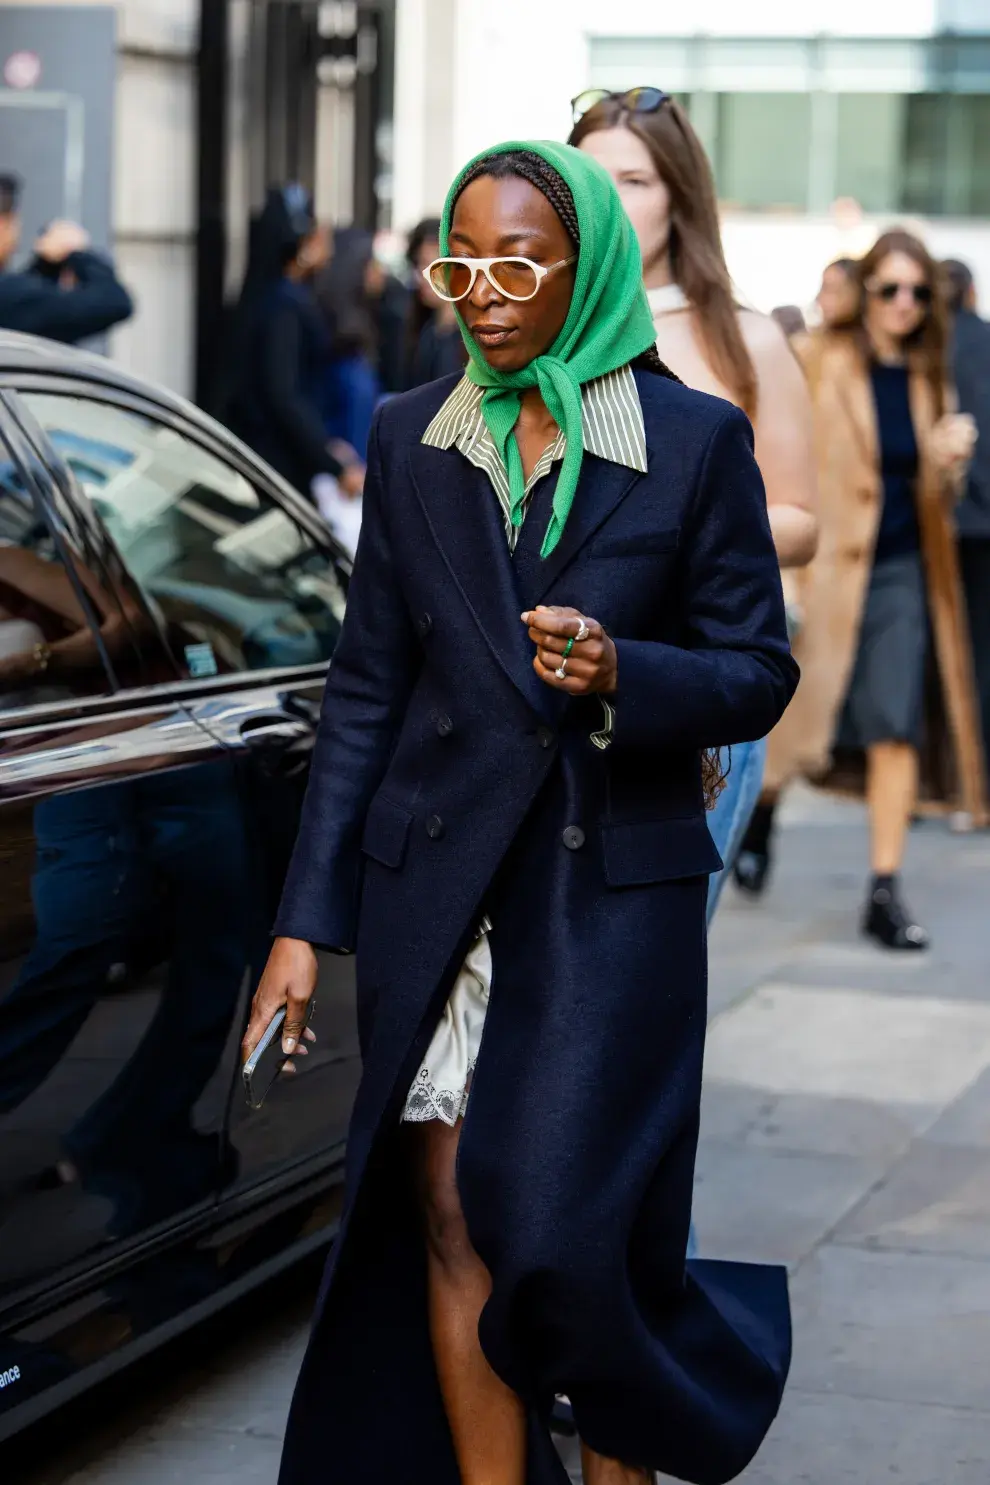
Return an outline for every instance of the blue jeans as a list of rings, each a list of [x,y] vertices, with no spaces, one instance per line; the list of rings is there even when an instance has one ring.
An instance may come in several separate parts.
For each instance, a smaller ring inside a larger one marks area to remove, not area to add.
[[[710,875],[706,920],[711,923],[726,875],[733,867],[761,791],[766,753],[766,739],[755,742],[734,745],[731,750],[731,763],[725,787],[708,817],[709,829],[724,864],[723,870]]]
[[[707,910],[707,922],[711,923],[727,873],[731,871],[761,791],[766,752],[766,739],[755,742],[734,745],[731,751],[731,765],[725,786],[708,818],[709,829],[724,864],[723,869],[710,875]],[[696,1231],[692,1222],[689,1235],[687,1253],[688,1257],[698,1256]]]

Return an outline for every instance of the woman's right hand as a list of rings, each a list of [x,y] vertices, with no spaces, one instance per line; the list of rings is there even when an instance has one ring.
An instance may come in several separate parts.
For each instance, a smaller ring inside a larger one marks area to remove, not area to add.
[[[315,1041],[315,1033],[306,1025],[309,1003],[314,993],[318,974],[318,960],[312,945],[302,939],[276,938],[252,1003],[250,1020],[241,1045],[242,1062],[246,1062],[278,1010],[285,1005],[286,1013],[282,1036],[282,1051],[287,1058],[295,1053],[306,1054],[305,1041]]]

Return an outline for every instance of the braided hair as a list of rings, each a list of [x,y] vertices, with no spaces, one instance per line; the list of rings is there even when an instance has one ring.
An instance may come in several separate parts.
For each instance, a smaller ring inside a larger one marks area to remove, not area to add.
[[[516,150],[487,156],[475,162],[460,180],[453,206],[466,187],[481,177],[500,179],[515,176],[526,180],[540,191],[553,207],[576,249],[580,249],[580,228],[572,192],[560,173],[541,156],[530,151]],[[661,375],[675,381],[681,380],[661,359],[655,346],[651,346],[631,363],[635,367]]]

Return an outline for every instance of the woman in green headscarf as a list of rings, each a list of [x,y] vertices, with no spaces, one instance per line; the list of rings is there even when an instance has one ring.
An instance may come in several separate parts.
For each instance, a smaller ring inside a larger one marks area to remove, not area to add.
[[[374,1485],[555,1485],[567,1478],[547,1431],[554,1395],[567,1392],[581,1437],[585,1485],[634,1485],[658,1470],[706,1485],[730,1479],[751,1459],[777,1409],[790,1355],[785,1279],[779,1270],[685,1261],[705,1030],[705,881],[718,862],[703,812],[719,788],[712,750],[767,733],[795,689],[778,574],[747,418],[728,404],[682,387],[657,360],[634,234],[607,174],[568,146],[511,142],[474,160],[455,181],[443,215],[442,256],[428,271],[435,290],[455,304],[470,357],[467,373],[389,401],[371,433],[362,533],[340,642],[331,667],[301,829],[244,1051],[286,1003],[285,1055],[299,1052],[317,979],[330,973],[314,947],[355,952],[363,1071],[350,1128],[345,1211],[289,1420],[280,1485],[359,1481]]]

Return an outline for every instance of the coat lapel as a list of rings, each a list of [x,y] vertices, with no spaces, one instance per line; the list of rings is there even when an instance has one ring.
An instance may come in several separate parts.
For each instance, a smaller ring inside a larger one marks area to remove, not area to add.
[[[879,469],[879,436],[874,398],[868,371],[862,357],[845,347],[845,364],[836,377],[839,399],[845,403],[868,469]]]
[[[522,595],[527,608],[541,602],[583,547],[643,476],[629,467],[586,453],[583,460],[581,473],[573,504],[558,545],[547,558],[539,560]],[[538,547],[542,545],[543,531],[539,531]],[[651,463],[655,455],[648,449],[648,459]]]
[[[533,671],[533,648],[519,616],[523,610],[497,499],[486,472],[468,462],[457,449],[443,450],[419,443],[409,453],[412,482],[432,535],[454,583],[502,669],[539,714],[549,716],[548,691]]]

